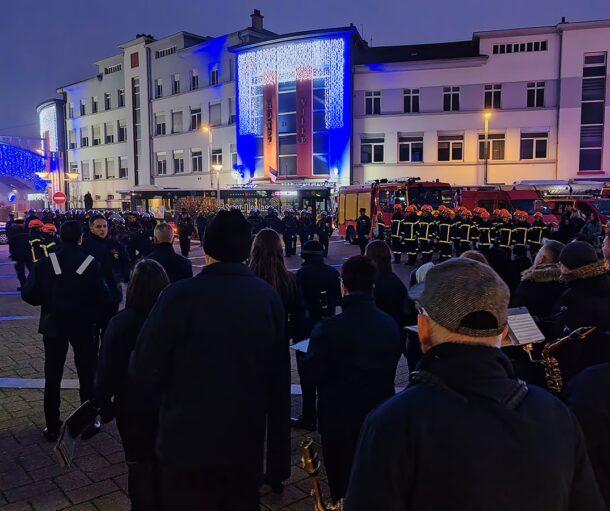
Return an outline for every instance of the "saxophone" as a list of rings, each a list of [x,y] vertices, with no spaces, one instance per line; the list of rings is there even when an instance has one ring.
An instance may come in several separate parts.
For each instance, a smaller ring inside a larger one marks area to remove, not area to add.
[[[555,394],[560,394],[563,389],[563,377],[559,362],[553,353],[559,347],[565,343],[571,341],[584,341],[596,328],[594,327],[580,327],[564,337],[548,343],[544,347],[541,354],[542,358],[541,362],[544,366],[545,372],[545,377],[548,389]]]
[[[321,464],[317,453],[313,445],[313,439],[307,438],[301,442],[302,455],[301,460],[302,466],[307,473],[312,477],[312,487],[311,494],[314,498],[314,511],[342,511],[344,507],[344,503],[343,498],[335,504],[327,501],[323,496],[320,485],[320,479],[318,475]]]

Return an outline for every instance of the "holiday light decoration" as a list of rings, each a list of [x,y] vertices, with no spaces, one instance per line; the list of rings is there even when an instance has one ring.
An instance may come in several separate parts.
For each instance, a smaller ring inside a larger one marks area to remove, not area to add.
[[[41,138],[44,138],[48,132],[49,140],[49,150],[53,152],[58,151],[58,140],[57,117],[57,105],[53,101],[39,110],[39,118],[40,134]]]
[[[41,172],[45,169],[45,157],[17,146],[0,143],[0,175],[12,176],[32,182],[38,190],[45,190],[48,184],[34,173]]]
[[[344,124],[344,92],[345,42],[344,38],[322,39],[282,44],[248,51],[238,55],[239,121],[239,135],[262,134],[262,105],[260,101],[261,86],[304,79],[323,79],[325,90],[325,129],[341,128]]]

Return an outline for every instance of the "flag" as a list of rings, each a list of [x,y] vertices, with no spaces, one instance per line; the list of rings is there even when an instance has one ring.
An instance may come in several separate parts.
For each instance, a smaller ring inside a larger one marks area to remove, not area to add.
[[[275,183],[277,179],[278,175],[278,171],[275,169],[271,167],[269,167],[269,173],[270,181],[273,183]]]

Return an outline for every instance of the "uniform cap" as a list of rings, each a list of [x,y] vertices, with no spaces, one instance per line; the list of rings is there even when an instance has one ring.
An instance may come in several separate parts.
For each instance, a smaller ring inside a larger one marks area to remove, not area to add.
[[[431,319],[451,332],[473,337],[489,337],[501,334],[507,326],[507,312],[510,296],[508,287],[495,271],[490,267],[472,259],[455,258],[434,266],[427,273],[423,292],[418,301]]]

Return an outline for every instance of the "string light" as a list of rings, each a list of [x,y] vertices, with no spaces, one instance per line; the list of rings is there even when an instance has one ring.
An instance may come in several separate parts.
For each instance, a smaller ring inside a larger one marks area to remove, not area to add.
[[[58,145],[57,136],[58,132],[57,127],[57,107],[55,103],[52,103],[42,108],[39,112],[39,121],[41,138],[45,138],[45,134],[49,133],[49,151],[58,151]]]
[[[0,175],[11,176],[32,182],[37,190],[43,190],[47,188],[47,183],[36,175],[35,172],[42,172],[45,168],[45,157],[17,146],[0,143]]]
[[[275,46],[251,50],[238,55],[239,119],[239,135],[262,134],[262,103],[260,102],[261,86],[305,79],[323,79],[325,91],[325,129],[341,128],[344,124],[343,112],[344,92],[345,42],[343,38],[329,38],[302,42],[288,43]]]

